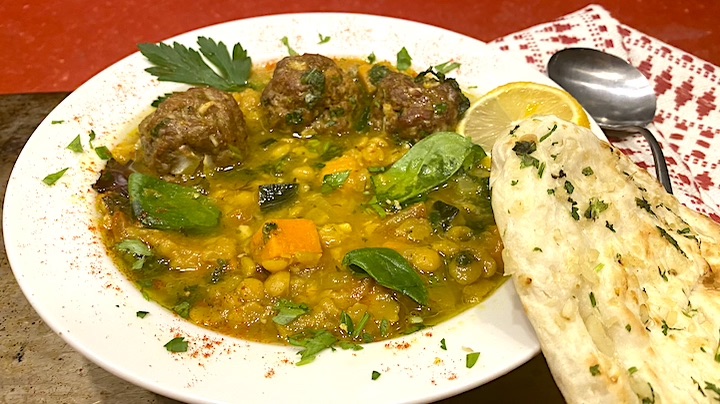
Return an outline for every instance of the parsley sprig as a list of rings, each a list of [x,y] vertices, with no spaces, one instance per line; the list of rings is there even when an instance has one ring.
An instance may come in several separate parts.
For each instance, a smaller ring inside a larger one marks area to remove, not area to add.
[[[171,45],[162,43],[156,44],[138,44],[139,51],[154,65],[144,70],[155,76],[161,81],[177,82],[193,85],[205,85],[225,91],[239,91],[247,86],[252,64],[251,58],[247,56],[247,51],[238,43],[234,45],[231,55],[225,44],[206,37],[198,37],[199,52],[176,42]],[[212,68],[206,61],[211,62]]]

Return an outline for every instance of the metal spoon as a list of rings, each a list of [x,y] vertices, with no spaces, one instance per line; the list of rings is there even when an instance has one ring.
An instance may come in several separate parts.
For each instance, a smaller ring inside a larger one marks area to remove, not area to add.
[[[649,144],[653,155],[657,178],[669,194],[673,193],[665,159],[661,147],[646,126],[653,121],[656,110],[656,96],[652,87],[642,73],[622,59],[594,49],[576,48],[568,48],[555,53],[548,62],[548,73],[549,77],[574,96],[605,132],[642,134]]]

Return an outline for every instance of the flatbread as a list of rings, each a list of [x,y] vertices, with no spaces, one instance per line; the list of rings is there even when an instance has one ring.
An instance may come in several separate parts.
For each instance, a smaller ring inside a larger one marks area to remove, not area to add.
[[[682,205],[643,169],[588,130],[553,117],[539,117],[520,123],[511,133],[497,142],[492,153],[493,164],[491,172],[492,206],[504,245],[504,271],[510,275],[537,336],[556,382],[568,403],[662,403],[717,402],[720,398],[720,225]]]

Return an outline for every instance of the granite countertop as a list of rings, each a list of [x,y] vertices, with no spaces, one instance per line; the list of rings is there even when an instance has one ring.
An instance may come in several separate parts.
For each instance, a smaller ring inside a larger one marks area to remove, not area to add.
[[[68,345],[44,323],[28,302],[17,284],[10,268],[3,243],[0,253],[0,300],[2,304],[0,312],[0,403],[177,403],[177,401],[163,397],[131,384],[111,374],[88,360]],[[64,99],[67,93],[0,96],[0,203],[4,202],[5,191],[12,167],[26,141],[45,116]],[[518,402],[532,402],[542,397],[544,403],[560,403],[564,402],[554,382],[542,354],[538,356],[511,373],[481,387],[443,401],[447,404],[481,401],[485,403]]]

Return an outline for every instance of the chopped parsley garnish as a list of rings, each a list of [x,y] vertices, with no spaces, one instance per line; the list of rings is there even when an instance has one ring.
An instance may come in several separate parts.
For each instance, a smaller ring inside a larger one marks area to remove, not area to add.
[[[83,152],[83,149],[81,141],[80,135],[77,135],[73,140],[66,148],[76,153],[80,153]]]
[[[632,328],[630,324],[626,324],[625,329],[629,332],[631,332]]]
[[[59,171],[48,175],[42,180],[46,185],[51,186],[55,184],[66,172],[69,168],[65,168]]]
[[[688,257],[685,252],[681,249],[677,241],[664,229],[662,227],[656,226],[656,227],[659,231],[661,236],[665,239],[674,247],[685,257],[688,258]]]
[[[274,316],[272,320],[277,324],[284,325],[288,325],[299,317],[310,312],[310,308],[304,303],[298,304],[282,299],[275,305],[274,309],[278,311],[278,314]]]
[[[712,383],[705,381],[705,388],[706,390],[710,390],[716,393],[720,397],[720,388],[713,383]],[[715,400],[720,400],[720,398],[715,398],[717,399]]]
[[[539,247],[534,247],[533,250],[533,252],[543,252],[543,250]]]
[[[519,181],[517,180],[512,180],[511,182],[511,186],[513,186],[517,185]]]
[[[172,339],[163,346],[167,349],[167,351],[176,353],[181,352],[186,352],[188,348],[188,342],[182,337],[177,337]]]
[[[171,45],[161,43],[157,44],[138,44],[139,51],[155,66],[145,69],[149,73],[155,76],[161,81],[177,82],[193,85],[204,85],[216,88],[223,91],[239,91],[247,86],[252,64],[251,58],[247,56],[246,50],[238,43],[234,45],[231,55],[225,44],[205,37],[199,37],[197,41],[199,48],[199,52],[176,42]],[[213,66],[209,66],[202,56],[206,58]]]
[[[614,233],[616,232],[613,225],[607,221],[605,223],[605,227],[607,228]]]
[[[520,126],[521,125],[516,125],[509,133],[510,135],[514,135],[518,128],[519,130]]]
[[[550,129],[548,133],[542,136],[539,140],[539,142],[543,142],[545,140],[555,132],[557,128],[557,124],[553,124],[555,125]]]
[[[377,380],[381,375],[381,373],[373,370],[371,374],[371,379],[373,380]]]
[[[339,172],[325,175],[322,182],[321,193],[328,194],[335,190],[336,190],[343,186],[349,177],[351,171],[349,170]]]
[[[660,267],[658,267],[658,271],[660,276],[662,277],[664,281],[668,282],[667,271],[663,271]]]
[[[582,174],[585,176],[589,176],[593,174],[594,174],[594,172],[592,168],[588,166],[582,169]]]
[[[628,373],[631,375],[637,372],[638,371],[637,367],[633,367],[635,366],[628,368]]]
[[[599,363],[588,368],[592,376],[596,376],[601,374]]]
[[[55,120],[51,121],[51,124],[55,125],[56,124],[61,124],[65,122],[64,120]]]
[[[591,303],[591,305],[594,309],[597,305],[596,299],[593,292],[590,292],[589,294],[589,298]]]
[[[319,40],[318,44],[324,44],[329,42],[331,38],[330,36],[324,36],[320,33],[318,34]]]
[[[136,270],[141,269],[144,265],[146,258],[153,255],[152,251],[146,244],[139,240],[133,239],[127,239],[117,244],[115,248],[124,253],[131,255],[134,259],[131,269]]]
[[[573,218],[573,219],[577,221],[580,220],[580,216],[579,215],[577,206],[577,202],[572,199],[573,198],[568,198],[568,202],[572,203],[571,204],[571,215]]]
[[[389,327],[390,325],[388,320],[387,319],[383,319],[380,324],[379,330],[382,337],[387,337],[389,334]]]
[[[94,149],[99,158],[103,160],[109,160],[113,157],[109,149],[105,146],[99,146],[101,147],[97,147]]]
[[[141,319],[146,317],[146,316],[150,313],[146,311],[137,311],[136,314],[137,317],[141,318]]]
[[[585,218],[590,219],[594,221],[598,218],[599,214],[606,210],[610,206],[602,200],[594,197],[590,199],[588,208],[585,210],[584,215]]]
[[[714,359],[716,362],[720,362],[720,340],[719,338],[718,345],[715,351]]]
[[[356,338],[360,336],[362,332],[370,318],[370,314],[366,311],[365,313],[361,319],[358,323],[354,330],[351,334],[353,338]]]
[[[290,46],[289,41],[287,36],[286,36],[282,38],[281,37],[281,42],[287,49],[289,55],[292,56],[296,56],[300,54],[297,52]]]
[[[442,340],[441,338],[440,344],[440,348],[443,350],[447,350],[446,341],[444,337]]]
[[[544,171],[546,167],[546,163],[545,162],[541,162],[539,165],[538,170],[538,175],[541,179],[542,178]]]
[[[435,70],[439,73],[444,74],[446,74],[454,70],[459,68],[461,66],[460,63],[449,61],[448,61],[441,64],[434,66]]]
[[[678,328],[669,327],[665,320],[662,320],[662,327],[661,325],[663,335],[667,336],[668,335],[668,331],[673,330],[677,331],[682,329]]]
[[[354,331],[354,323],[351,317],[344,311],[341,313],[340,320],[340,329],[348,333],[348,334],[352,334]]]
[[[547,194],[550,195],[554,195],[555,193],[555,189],[547,189]]]
[[[636,205],[642,209],[647,211],[649,213],[654,216],[656,216],[651,206],[648,201],[643,198],[635,198]]]
[[[288,342],[293,345],[304,347],[298,353],[301,357],[300,361],[295,364],[299,366],[310,363],[315,360],[317,354],[326,349],[332,348],[338,339],[329,332],[325,330],[321,330],[315,334],[312,338],[301,339],[292,337],[288,338]]]
[[[566,180],[564,184],[564,188],[568,194],[572,194],[574,192],[574,188],[573,184],[569,181]]]
[[[188,319],[189,317],[190,310],[191,306],[190,302],[186,301],[182,301],[173,307],[173,311],[183,318]]]
[[[471,352],[466,355],[466,368],[470,368],[474,367],[478,360],[480,356],[480,352]]]
[[[367,59],[368,63],[373,64],[377,59],[376,54],[375,56],[374,52],[369,55],[368,55],[366,59]]]
[[[540,168],[540,163],[538,159],[529,155],[537,150],[537,146],[535,142],[529,141],[517,141],[512,149],[521,161],[520,168],[533,167]]]
[[[396,66],[399,71],[404,71],[410,68],[412,63],[412,59],[409,53],[404,46],[397,54],[397,59]]]

